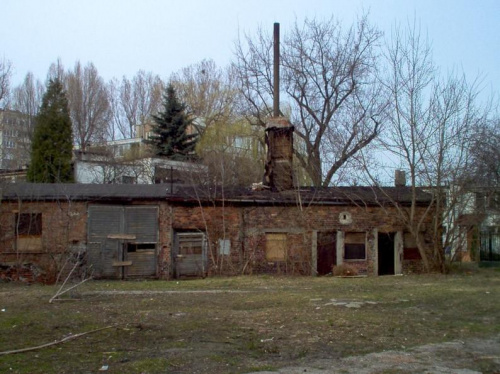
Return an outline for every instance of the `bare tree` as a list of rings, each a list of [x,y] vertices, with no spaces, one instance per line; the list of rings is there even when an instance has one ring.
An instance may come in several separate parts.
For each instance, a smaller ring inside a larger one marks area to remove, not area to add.
[[[12,100],[12,108],[22,113],[27,116],[28,124],[28,132],[32,133],[33,128],[36,115],[41,104],[45,88],[42,82],[34,77],[33,73],[28,72],[25,77],[23,83],[13,89]]]
[[[289,110],[292,123],[295,127],[295,133],[304,144],[305,152],[296,152],[297,159],[309,175],[314,186],[329,185],[334,181],[334,174],[379,134],[381,127],[379,117],[385,104],[377,79],[377,54],[381,33],[369,23],[365,14],[352,26],[346,30],[333,18],[327,21],[305,20],[303,25],[296,24],[281,44],[282,88],[286,95],[281,107]],[[245,113],[257,124],[264,126],[267,117],[272,111],[273,86],[272,67],[272,41],[270,35],[260,30],[254,39],[246,35],[246,45],[240,40],[235,47],[237,60],[235,67],[247,105]]]
[[[62,61],[59,57],[56,62],[51,64],[48,71],[46,80],[47,82],[51,80],[56,80],[56,79],[62,82],[64,82],[66,75]]]
[[[444,255],[443,246],[450,246],[458,237],[449,231],[443,242],[442,227],[451,210],[456,209],[464,186],[459,185],[465,170],[469,167],[469,152],[473,129],[485,120],[486,113],[477,105],[478,88],[476,84],[469,84],[464,76],[451,75],[442,79],[432,59],[432,52],[429,42],[422,38],[416,25],[409,25],[405,31],[396,28],[389,43],[385,57],[387,62],[386,75],[383,80],[390,98],[387,110],[387,126],[380,140],[385,156],[390,157],[397,166],[408,173],[411,196],[411,203],[409,207],[397,206],[399,215],[407,230],[414,237],[424,264],[427,270],[434,268],[444,269]],[[417,213],[422,188],[433,194],[433,200],[424,215]],[[432,237],[422,237],[423,227],[431,222],[433,227]],[[366,168],[371,182],[381,180],[375,176],[372,169]],[[452,184],[453,189],[447,189]]]
[[[117,137],[124,138],[131,138],[135,136],[135,132],[136,126],[146,124],[151,120],[151,116],[159,111],[161,104],[162,95],[164,84],[160,77],[150,72],[140,71],[130,80],[124,76],[120,84],[115,78],[108,85],[111,109],[112,109],[114,127]]]
[[[121,105],[120,96],[120,84],[119,80],[114,77],[108,82],[107,86],[108,96],[111,114],[111,124],[108,128],[108,138],[111,140],[116,140],[120,138],[128,138],[123,134],[128,134],[128,125],[126,124],[126,120],[123,109]]]
[[[470,150],[471,160],[471,166],[467,171],[466,178],[477,185],[487,187],[500,187],[500,120],[498,116],[483,123],[476,128],[472,144]]]
[[[235,102],[238,93],[235,82],[235,76],[231,68],[225,69],[218,68],[213,60],[204,60],[197,64],[191,65],[172,75],[170,79],[182,101],[187,104],[189,112],[201,121],[195,121],[201,136],[207,127],[208,128],[217,122],[222,123],[227,123],[234,118]]]
[[[11,155],[11,160],[15,160],[18,166],[29,164],[31,149],[31,142],[35,125],[36,117],[41,104],[43,95],[46,89],[40,80],[35,80],[33,73],[28,72],[23,82],[12,90],[11,101],[11,106],[13,110],[20,112],[18,123],[15,130],[16,138],[16,144],[15,148],[10,149]]]
[[[4,59],[0,61],[0,105],[5,103],[8,98],[10,90],[10,80],[12,72],[12,65],[10,61]]]
[[[110,119],[110,107],[107,90],[104,81],[99,75],[97,70],[93,64],[89,63],[83,68],[79,61],[75,64],[73,71],[68,71],[65,81],[71,116],[76,144],[80,146],[81,150],[85,151],[87,146],[92,142],[99,142],[104,141]]]

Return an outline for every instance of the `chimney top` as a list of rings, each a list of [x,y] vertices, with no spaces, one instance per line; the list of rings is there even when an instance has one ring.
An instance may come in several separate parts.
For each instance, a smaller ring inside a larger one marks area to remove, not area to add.
[[[401,170],[395,170],[395,177],[394,184],[395,182],[395,187],[402,187],[406,186],[406,176],[405,171]]]
[[[266,131],[271,129],[274,128],[288,128],[293,127],[288,120],[284,117],[271,117],[273,118],[269,118],[266,124]]]

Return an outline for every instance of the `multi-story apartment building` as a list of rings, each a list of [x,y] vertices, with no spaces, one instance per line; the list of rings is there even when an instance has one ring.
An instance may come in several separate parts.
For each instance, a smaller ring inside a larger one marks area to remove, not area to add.
[[[31,137],[32,126],[28,116],[18,111],[0,109],[0,170],[16,170],[25,168],[30,159]]]

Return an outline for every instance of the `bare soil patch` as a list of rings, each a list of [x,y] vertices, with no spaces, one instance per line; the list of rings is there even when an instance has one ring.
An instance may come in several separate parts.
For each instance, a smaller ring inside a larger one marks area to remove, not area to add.
[[[449,374],[478,374],[487,372],[496,373],[500,372],[500,335],[489,339],[472,339],[468,341],[456,341],[424,345],[405,350],[377,352],[359,356],[352,356],[340,359],[326,360],[319,360],[312,362],[307,366],[281,368],[276,371],[258,372],[262,374],[301,374],[305,373],[312,374],[366,374],[389,373],[426,373]]]

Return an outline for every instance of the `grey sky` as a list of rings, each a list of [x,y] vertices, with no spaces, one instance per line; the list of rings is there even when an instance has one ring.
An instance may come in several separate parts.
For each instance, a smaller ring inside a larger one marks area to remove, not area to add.
[[[233,57],[233,45],[239,33],[253,32],[260,26],[272,29],[273,22],[280,22],[283,34],[295,19],[301,21],[306,17],[328,18],[333,14],[347,26],[364,10],[370,13],[369,19],[388,35],[393,24],[417,20],[432,42],[435,60],[445,72],[452,69],[465,71],[470,80],[481,74],[485,91],[497,91],[500,84],[500,1],[496,0],[305,0],[254,0],[250,1],[222,0],[2,0],[0,30],[0,57],[10,60],[14,66],[13,84],[18,84],[29,70],[44,81],[50,64],[60,58],[66,68],[72,67],[77,59],[84,63],[93,62],[105,80],[125,75],[131,77],[140,69],[153,72],[164,78],[184,67],[199,62],[203,59],[212,59],[220,66],[226,65]]]

